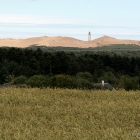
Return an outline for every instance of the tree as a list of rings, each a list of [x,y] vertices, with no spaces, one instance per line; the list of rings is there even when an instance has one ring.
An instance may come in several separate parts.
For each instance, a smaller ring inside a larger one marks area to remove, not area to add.
[[[13,80],[13,84],[25,84],[27,80],[27,77],[26,77],[22,75],[18,77],[15,77]]]
[[[59,75],[54,76],[52,80],[52,85],[53,87],[66,88],[74,88],[75,87],[75,83],[73,82],[75,82],[73,77],[72,77],[68,75],[59,74]]]
[[[102,76],[98,78],[98,82],[101,82],[103,80],[107,83],[108,83],[114,86],[117,86],[118,81],[117,80],[117,79],[113,73],[111,72],[104,72],[103,76]]]
[[[131,77],[127,75],[122,76],[120,77],[119,86],[120,88],[124,88],[126,90],[135,90],[139,89],[139,77]]]
[[[35,75],[31,77],[26,81],[26,84],[32,87],[43,87],[45,85],[46,79],[43,75]]]

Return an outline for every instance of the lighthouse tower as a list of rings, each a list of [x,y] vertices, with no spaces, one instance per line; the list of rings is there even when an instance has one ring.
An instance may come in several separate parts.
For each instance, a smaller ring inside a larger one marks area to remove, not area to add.
[[[91,33],[89,31],[88,36],[88,41],[91,41]]]

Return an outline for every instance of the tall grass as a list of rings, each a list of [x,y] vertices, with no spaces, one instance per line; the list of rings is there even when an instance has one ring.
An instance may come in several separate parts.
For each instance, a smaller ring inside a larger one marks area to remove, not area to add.
[[[135,137],[131,134],[140,134],[140,91],[131,91],[127,92],[122,90],[118,91],[82,90],[56,89],[43,89],[35,88],[29,89],[13,88],[8,89],[0,89],[0,140],[126,140],[139,139],[140,137]]]

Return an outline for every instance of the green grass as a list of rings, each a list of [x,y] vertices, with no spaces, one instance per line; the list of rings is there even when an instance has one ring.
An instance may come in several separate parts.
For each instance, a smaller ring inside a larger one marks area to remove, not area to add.
[[[133,137],[132,133],[140,134],[140,91],[131,91],[127,92],[123,90],[117,91],[102,91],[90,90],[84,91],[80,90],[58,89],[42,89],[34,88],[30,89],[14,88],[10,88],[8,89],[0,89],[0,140],[131,140],[140,139],[140,137]]]

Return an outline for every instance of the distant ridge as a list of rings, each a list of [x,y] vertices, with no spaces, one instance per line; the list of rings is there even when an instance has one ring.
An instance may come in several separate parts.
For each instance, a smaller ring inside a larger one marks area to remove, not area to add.
[[[0,39],[0,46],[18,47],[23,48],[30,46],[35,44],[41,46],[54,46],[71,47],[78,47],[83,48],[94,47],[107,45],[118,44],[132,44],[139,45],[140,47],[140,41],[132,40],[122,40],[114,38],[107,36],[103,36],[99,38],[89,41],[84,41],[80,40],[70,37],[65,37],[59,36],[53,37],[44,36],[40,37],[35,37],[23,39],[18,39],[8,38]]]

